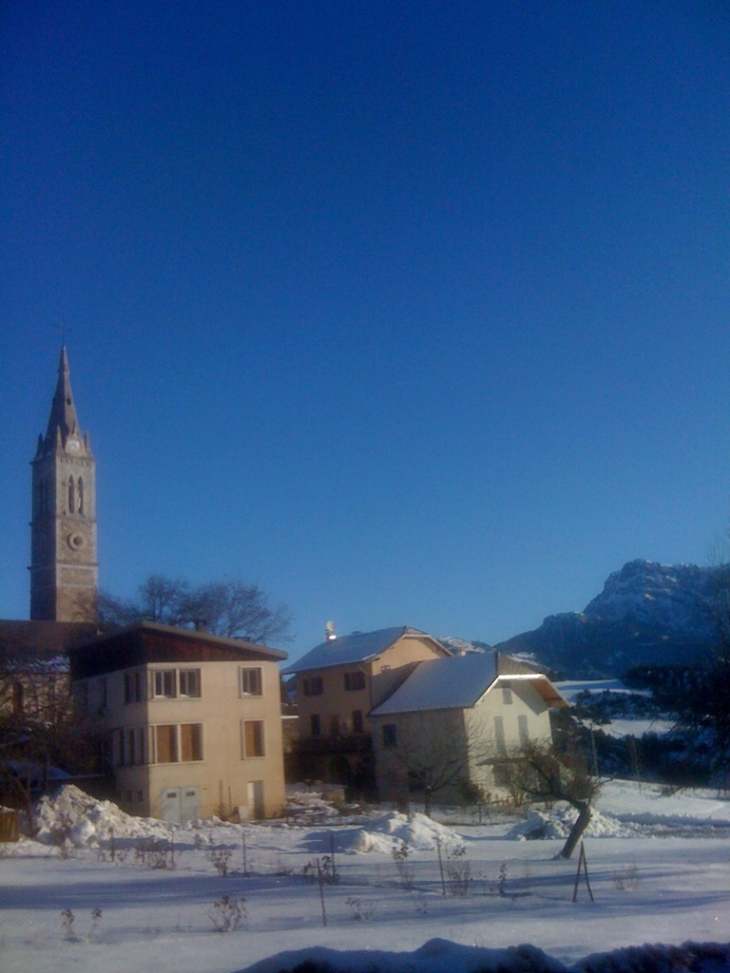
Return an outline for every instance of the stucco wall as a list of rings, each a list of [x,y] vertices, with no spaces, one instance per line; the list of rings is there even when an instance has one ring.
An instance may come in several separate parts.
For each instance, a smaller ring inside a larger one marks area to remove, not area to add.
[[[333,716],[339,716],[340,735],[346,735],[352,732],[352,714],[356,709],[362,712],[365,733],[370,731],[369,712],[392,693],[405,679],[419,661],[443,657],[444,653],[428,638],[403,636],[376,658],[368,662],[361,662],[310,670],[297,674],[297,698],[299,714],[300,739],[311,738],[311,715],[316,714],[320,717],[321,737],[330,736],[330,724]],[[349,691],[345,689],[344,677],[346,673],[360,670],[365,674],[365,687],[361,690]],[[304,692],[304,680],[319,677],[323,680],[323,693],[317,696],[307,696]]]
[[[204,817],[249,805],[249,781],[263,781],[264,807],[267,817],[281,812],[285,801],[279,678],[277,663],[259,660],[248,662],[187,662],[176,664],[151,664],[78,681],[75,693],[83,693],[83,685],[87,683],[89,712],[96,713],[103,700],[102,678],[106,680],[107,706],[98,716],[105,729],[111,733],[118,794],[126,810],[143,815],[161,816],[161,792],[174,787],[200,788],[200,815]],[[119,763],[119,732],[131,727],[202,724],[203,760],[124,766]],[[140,702],[124,703],[124,673],[141,672],[147,690],[151,671],[199,668],[201,675],[201,698],[148,698]],[[242,756],[242,721],[264,721],[264,756]],[[240,668],[260,668],[262,675],[262,696],[241,696],[239,689],[239,672]]]
[[[433,786],[435,800],[450,803],[458,800],[458,781],[468,778],[469,770],[466,728],[463,711],[454,709],[372,717],[373,741],[376,757],[376,779],[380,800],[401,802],[409,799],[409,773],[419,775]],[[383,726],[396,726],[397,746],[388,746],[384,744]],[[423,796],[416,791],[412,798],[419,801]]]
[[[549,710],[543,698],[528,680],[500,677],[475,706],[467,709],[437,710],[372,717],[378,791],[382,800],[402,800],[407,794],[407,771],[432,767],[447,777],[447,764],[457,771],[454,780],[435,795],[435,800],[450,803],[460,801],[458,779],[468,780],[496,796],[507,796],[498,776],[495,780],[495,758],[509,758],[528,742],[551,739]],[[396,726],[397,747],[384,746],[383,725]]]

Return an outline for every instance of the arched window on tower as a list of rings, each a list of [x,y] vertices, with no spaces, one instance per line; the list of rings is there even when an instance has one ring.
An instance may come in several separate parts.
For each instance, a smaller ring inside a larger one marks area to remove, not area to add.
[[[78,498],[78,513],[83,516],[84,513],[84,494],[83,481],[81,477],[79,477],[77,482]]]
[[[69,477],[68,498],[68,509],[70,514],[73,514],[75,511],[75,486],[73,477]]]

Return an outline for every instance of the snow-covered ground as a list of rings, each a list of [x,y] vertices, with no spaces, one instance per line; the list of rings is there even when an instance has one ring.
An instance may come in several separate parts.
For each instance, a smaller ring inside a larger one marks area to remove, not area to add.
[[[180,828],[128,817],[114,806],[82,797],[73,790],[41,810],[41,841],[0,846],[0,967],[8,973],[98,973],[226,973],[243,969],[283,951],[320,947],[358,951],[358,969],[374,969],[377,950],[412,952],[396,965],[416,971],[465,970],[479,965],[474,954],[436,943],[412,955],[435,937],[463,946],[502,949],[529,942],[567,966],[590,954],[645,943],[730,942],[730,803],[707,791],[663,796],[656,787],[614,780],[605,786],[585,848],[594,903],[582,882],[575,905],[572,900],[577,861],[555,859],[563,839],[524,840],[538,825],[546,835],[563,835],[569,824],[564,807],[526,819],[497,814],[480,825],[460,814],[438,815],[440,823],[381,811],[350,817],[335,816],[314,797],[300,797],[299,812],[286,821],[246,826],[206,822]],[[319,886],[312,876],[317,858],[327,869],[333,848],[338,882],[322,886],[327,924],[324,928]],[[234,926],[237,907],[241,913],[237,929],[218,933],[227,912]],[[439,847],[445,872],[445,896],[439,868]],[[392,852],[409,851],[399,866]]]

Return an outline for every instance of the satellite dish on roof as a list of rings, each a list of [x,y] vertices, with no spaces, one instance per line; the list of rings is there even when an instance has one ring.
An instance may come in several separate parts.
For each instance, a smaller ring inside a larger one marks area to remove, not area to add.
[[[325,628],[326,637],[326,641],[330,641],[337,638],[335,631],[335,626],[334,622],[330,620],[331,621],[327,621]]]

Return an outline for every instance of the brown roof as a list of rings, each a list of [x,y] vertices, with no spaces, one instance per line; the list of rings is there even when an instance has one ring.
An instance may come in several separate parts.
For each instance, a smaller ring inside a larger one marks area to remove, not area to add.
[[[144,621],[86,641],[70,649],[71,679],[80,679],[154,662],[187,662],[260,660],[277,662],[287,658],[287,653],[241,640],[223,638],[204,632]]]

